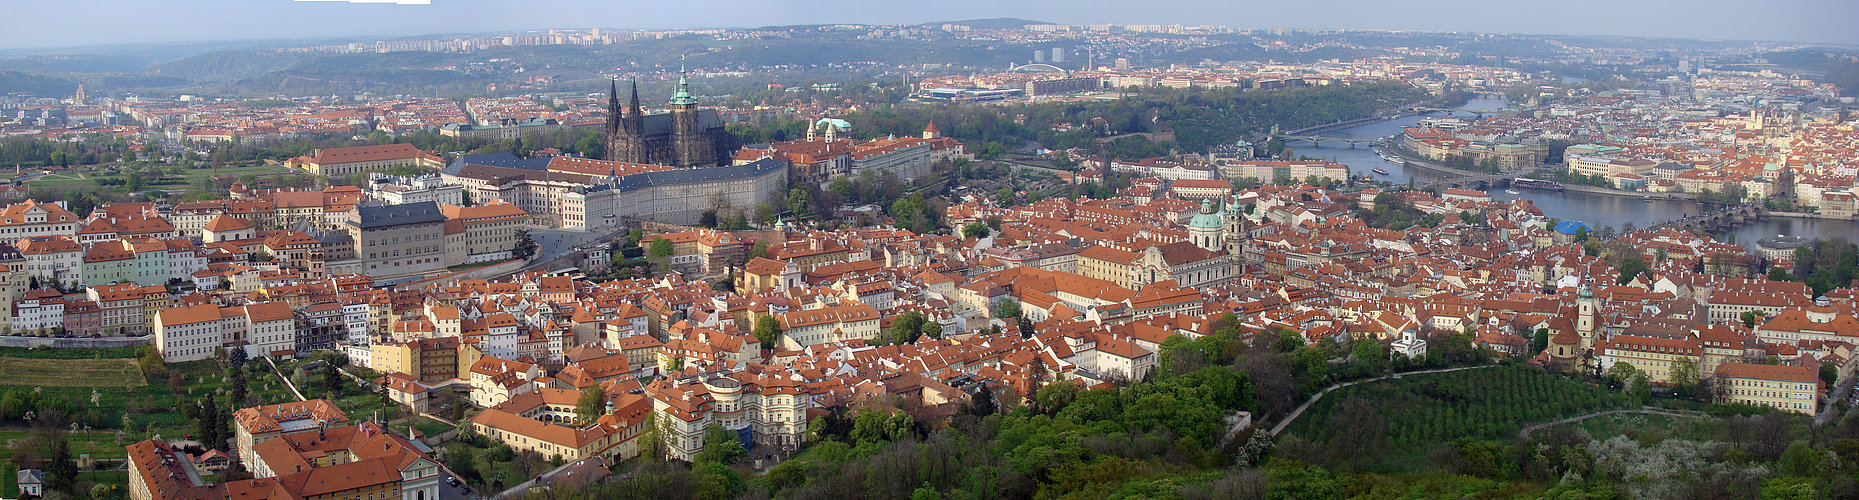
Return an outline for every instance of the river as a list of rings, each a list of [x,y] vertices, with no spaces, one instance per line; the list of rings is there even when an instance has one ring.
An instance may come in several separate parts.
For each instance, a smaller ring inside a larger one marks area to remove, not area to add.
[[[1596,229],[1609,226],[1620,229],[1630,222],[1637,227],[1701,212],[1697,203],[1683,200],[1655,200],[1649,203],[1633,197],[1578,192],[1537,190],[1518,188],[1519,195],[1511,195],[1501,190],[1491,191],[1494,199],[1505,201],[1518,198],[1528,198],[1549,217],[1583,222]],[[1437,179],[1441,174],[1416,168],[1412,169],[1382,160],[1373,149],[1363,145],[1350,149],[1333,142],[1318,147],[1300,141],[1290,144],[1296,155],[1320,158],[1347,165],[1353,174],[1403,184],[1411,177],[1417,180]],[[1779,235],[1799,236],[1824,239],[1841,236],[1859,242],[1859,222],[1847,221],[1769,217],[1751,224],[1745,224],[1732,231],[1713,234],[1715,238],[1749,246],[1761,238]],[[1374,138],[1391,136],[1427,117],[1415,116],[1326,132],[1323,137]],[[1458,109],[1477,110],[1501,109],[1506,104],[1500,99],[1474,99]],[[1377,175],[1371,171],[1378,167],[1388,170],[1390,175]]]

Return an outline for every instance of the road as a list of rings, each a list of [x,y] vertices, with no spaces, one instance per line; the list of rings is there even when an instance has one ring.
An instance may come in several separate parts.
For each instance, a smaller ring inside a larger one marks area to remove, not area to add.
[[[526,494],[531,487],[539,484],[544,485],[551,485],[559,481],[564,482],[574,481],[578,483],[576,477],[585,478],[592,476],[597,478],[606,474],[604,459],[596,457],[567,463],[562,466],[544,473],[535,478],[510,488],[489,498],[493,500],[505,500],[519,498]]]
[[[1833,385],[1824,402],[1821,411],[1815,415],[1815,423],[1819,425],[1826,424],[1838,416],[1835,411],[1837,407],[1836,402],[1844,400],[1852,393],[1855,383],[1859,381],[1859,371],[1855,371],[1855,366],[1859,366],[1852,363],[1848,363],[1840,369],[1840,374]]]
[[[1498,365],[1475,366],[1402,372],[1375,378],[1334,384],[1324,389],[1299,406],[1285,418],[1271,429],[1270,435],[1275,438],[1291,423],[1295,421],[1308,407],[1318,401],[1325,395],[1333,390],[1361,383],[1372,382],[1412,375],[1435,373],[1441,373],[1472,369],[1492,368]]]
[[[1703,418],[1703,414],[1694,412],[1688,413],[1676,413],[1680,410],[1674,410],[1642,405],[1641,409],[1612,410],[1592,413],[1524,427],[1519,432],[1519,437],[1527,439],[1531,433],[1542,428],[1570,423],[1606,415],[1623,414],[1640,414],[1657,415],[1681,418]]]

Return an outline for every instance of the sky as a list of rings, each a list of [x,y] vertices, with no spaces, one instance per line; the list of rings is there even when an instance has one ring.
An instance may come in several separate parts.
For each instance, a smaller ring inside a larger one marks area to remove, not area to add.
[[[219,40],[312,38],[331,36],[391,36],[559,28],[660,29],[842,23],[903,24],[984,18],[1011,17],[1068,24],[1218,24],[1238,28],[1393,29],[1759,40],[1859,44],[1859,1],[1851,0],[1247,0],[929,0],[604,0],[0,0],[0,9],[11,21],[0,49]]]

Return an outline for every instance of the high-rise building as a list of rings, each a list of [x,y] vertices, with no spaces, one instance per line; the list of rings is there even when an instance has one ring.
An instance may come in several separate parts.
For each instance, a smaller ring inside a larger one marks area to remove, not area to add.
[[[1046,54],[1043,50],[1035,50],[1033,54],[1033,63],[1044,63]]]
[[[1065,62],[1065,56],[1064,49],[1059,47],[1051,48],[1051,62],[1056,64]]]

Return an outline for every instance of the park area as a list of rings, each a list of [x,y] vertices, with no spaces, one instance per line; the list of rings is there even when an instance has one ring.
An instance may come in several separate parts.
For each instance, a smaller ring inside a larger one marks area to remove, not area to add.
[[[125,445],[151,437],[177,438],[196,432],[195,423],[180,412],[180,405],[191,405],[207,394],[222,394],[231,382],[215,360],[166,364],[157,377],[145,377],[138,365],[135,348],[86,349],[82,348],[0,348],[0,445],[0,458],[11,458],[22,453],[31,453],[27,446],[34,433],[31,419],[52,410],[62,412],[74,425],[68,435],[74,454],[87,454],[96,459],[123,459]],[[253,374],[248,392],[253,400],[273,403],[289,400],[288,390],[267,370]]]
[[[255,178],[269,177],[292,172],[289,168],[279,165],[255,165],[235,167],[190,169],[171,168],[164,171],[142,172],[143,187],[177,191],[182,191],[206,178],[217,176],[243,177],[249,175]],[[28,182],[28,186],[35,189],[60,190],[87,188],[100,188],[106,191],[129,191],[129,174],[116,166],[87,166],[50,174]]]

